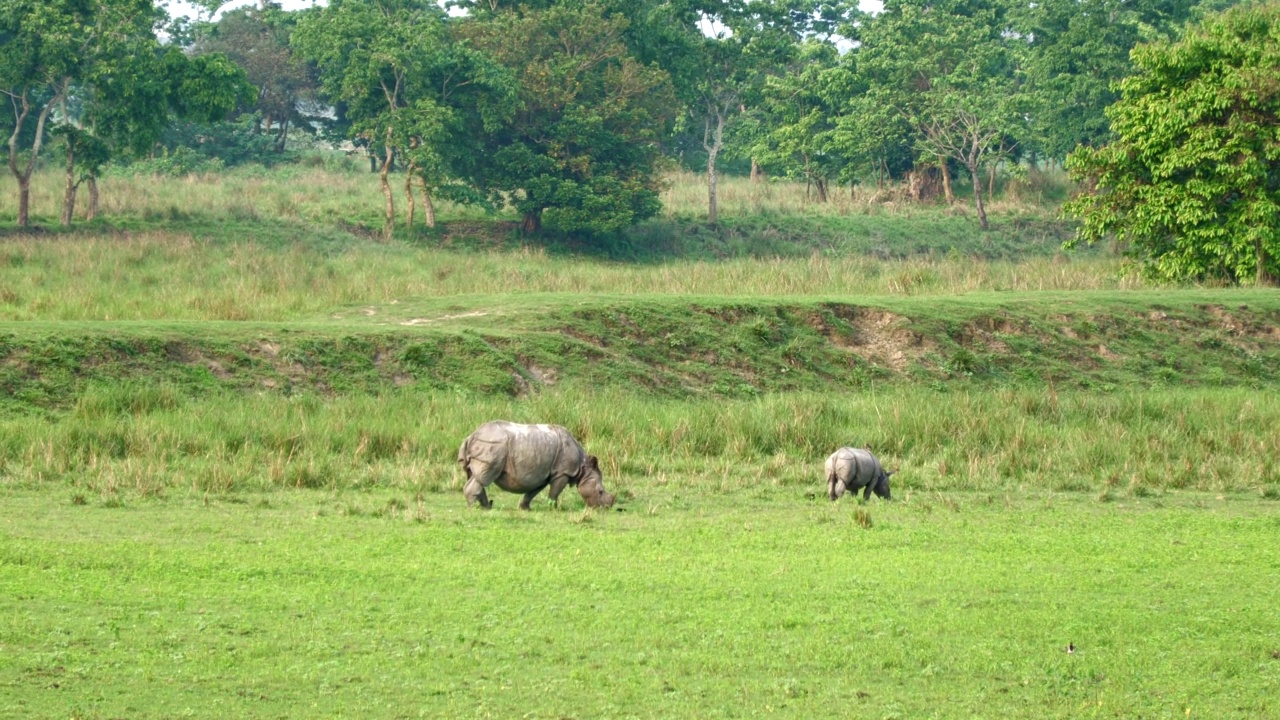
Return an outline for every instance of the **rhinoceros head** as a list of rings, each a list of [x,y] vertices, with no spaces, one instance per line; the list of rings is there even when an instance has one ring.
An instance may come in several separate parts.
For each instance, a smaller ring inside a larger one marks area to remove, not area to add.
[[[611,507],[615,501],[616,496],[605,491],[602,480],[602,474],[599,468],[598,459],[594,456],[588,455],[585,459],[577,485],[579,493],[589,507]]]
[[[879,497],[886,500],[891,500],[890,493],[889,478],[894,472],[881,472],[873,486],[873,492]]]

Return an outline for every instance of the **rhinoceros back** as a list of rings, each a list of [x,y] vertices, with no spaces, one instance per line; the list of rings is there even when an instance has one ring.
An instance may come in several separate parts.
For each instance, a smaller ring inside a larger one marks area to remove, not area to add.
[[[825,464],[828,477],[834,476],[852,490],[873,483],[879,475],[881,468],[879,461],[868,451],[862,448],[841,448],[830,456]]]

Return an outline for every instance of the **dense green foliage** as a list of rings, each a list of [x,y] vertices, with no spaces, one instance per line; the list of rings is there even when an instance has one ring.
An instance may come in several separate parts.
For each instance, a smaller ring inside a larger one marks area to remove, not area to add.
[[[1255,9],[1216,19],[1234,0],[1057,0],[1029,3],[1012,0],[892,0],[867,13],[850,0],[506,1],[452,3],[464,13],[450,13],[433,0],[341,0],[294,12],[270,1],[216,15],[220,2],[201,2],[201,18],[166,22],[168,49],[156,45],[162,16],[152,0],[38,3],[11,0],[0,13],[6,88],[15,112],[2,126],[11,137],[11,172],[19,182],[19,225],[29,225],[29,186],[43,141],[56,136],[67,153],[63,224],[72,222],[77,187],[88,180],[96,216],[97,181],[107,161],[149,155],[137,169],[175,174],[211,171],[249,161],[271,165],[280,161],[291,130],[331,131],[368,156],[381,181],[382,236],[413,231],[419,206],[434,229],[438,203],[465,203],[519,215],[526,236],[546,228],[596,244],[658,214],[664,173],[674,159],[689,167],[706,160],[707,219],[720,225],[719,163],[729,159],[762,175],[805,181],[811,202],[830,203],[837,187],[874,180],[877,189],[914,202],[971,195],[977,226],[987,231],[999,183],[1060,163],[1075,149],[1079,176],[1101,181],[1075,209],[1088,217],[1083,240],[1134,232],[1125,203],[1149,207],[1148,242],[1129,243],[1158,278],[1267,279],[1272,272],[1263,197],[1237,201],[1207,178],[1217,173],[1225,187],[1269,188],[1266,164],[1234,162],[1228,140],[1215,134],[1202,153],[1183,153],[1178,172],[1195,174],[1198,211],[1169,222],[1166,199],[1148,202],[1136,188],[1147,181],[1120,165],[1148,162],[1162,142],[1174,148],[1187,128],[1170,119],[1165,133],[1147,132],[1138,94],[1197,94],[1189,68],[1210,42],[1222,42],[1257,113],[1229,133],[1256,138],[1266,123],[1267,89],[1247,79],[1271,73],[1266,54],[1245,50],[1266,32],[1241,25],[1275,11]],[[1152,64],[1165,46],[1188,49],[1161,79]],[[244,115],[233,125],[190,124],[163,134],[175,117],[224,123],[229,109]],[[1249,208],[1232,221],[1217,207]],[[1124,147],[1148,143],[1134,161]],[[1262,140],[1240,152],[1267,153]],[[259,90],[248,98],[246,76]]]
[[[244,103],[238,110],[256,117],[249,135],[270,137],[272,151],[278,154],[285,151],[290,128],[296,128],[305,132],[315,132],[315,125],[327,119],[316,99],[315,69],[307,65],[293,50],[290,44],[291,36],[299,14],[283,11],[279,5],[271,2],[228,10],[197,39],[194,50],[200,54],[221,53],[244,69],[247,80],[259,89],[253,101]]]
[[[486,190],[506,193],[522,216],[526,233],[540,230],[546,212],[548,226],[567,231],[613,232],[659,213],[660,141],[674,111],[674,98],[666,71],[637,62],[624,42],[625,17],[605,15],[601,7],[588,3],[579,8],[563,6],[517,14],[503,13],[470,35],[470,39],[511,73],[520,88],[511,115],[485,135],[475,151],[473,177]]]
[[[1272,5],[1237,9],[1211,21],[1179,42],[1144,45],[1133,53],[1138,72],[1120,83],[1122,98],[1108,110],[1117,139],[1103,148],[1082,149],[1071,157],[1072,171],[1093,188],[1067,208],[1084,219],[1081,238],[1090,243],[1113,234],[1128,246],[1151,276],[1167,280],[1219,278],[1235,282],[1251,277],[1264,284],[1280,279],[1280,92],[1275,79],[1280,69],[1280,7]]]
[[[30,183],[47,134],[60,135],[66,152],[66,186],[62,224],[71,224],[77,189],[82,181],[95,179],[112,153],[147,152],[173,117],[216,118],[224,115],[251,90],[243,70],[220,55],[190,57],[174,47],[163,47],[155,33],[160,14],[152,0],[111,0],[107,2],[9,0],[0,9],[0,89],[9,99],[14,114],[8,146],[9,168],[18,183],[18,226],[29,226]]]

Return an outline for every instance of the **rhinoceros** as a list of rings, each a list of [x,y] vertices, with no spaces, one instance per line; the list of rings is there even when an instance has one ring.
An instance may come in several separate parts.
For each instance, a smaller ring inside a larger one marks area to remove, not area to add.
[[[836,501],[848,490],[856,495],[859,489],[865,488],[863,498],[868,501],[872,492],[886,500],[890,499],[889,477],[894,473],[885,471],[877,458],[868,450],[857,448],[842,447],[831,455],[825,462],[825,467],[830,499]]]
[[[525,494],[519,506],[523,510],[529,510],[531,501],[543,488],[550,487],[549,496],[553,504],[567,485],[574,485],[589,507],[611,507],[616,496],[605,491],[597,458],[586,453],[576,439],[563,426],[542,424],[530,425],[501,421],[491,421],[480,426],[463,441],[457,458],[468,478],[463,491],[469,506],[478,501],[483,508],[492,507],[485,488],[494,483],[505,491]]]

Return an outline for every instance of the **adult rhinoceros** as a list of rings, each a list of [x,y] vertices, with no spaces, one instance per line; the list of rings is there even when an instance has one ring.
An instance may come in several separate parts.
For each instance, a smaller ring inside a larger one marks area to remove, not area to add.
[[[478,501],[483,508],[492,506],[485,489],[493,483],[505,491],[525,494],[519,507],[527,511],[533,498],[544,488],[550,486],[549,497],[554,503],[567,485],[575,485],[589,507],[611,507],[616,497],[605,491],[597,458],[587,454],[566,428],[555,425],[530,425],[501,421],[492,421],[482,425],[464,440],[459,450],[458,461],[468,477],[463,491],[469,506]]]
[[[863,499],[868,500],[872,492],[886,500],[890,500],[889,476],[894,473],[885,471],[876,457],[868,450],[856,448],[843,447],[831,455],[825,462],[825,468],[829,491],[829,496],[832,501],[838,500],[847,490],[856,495],[859,490],[865,488]]]

